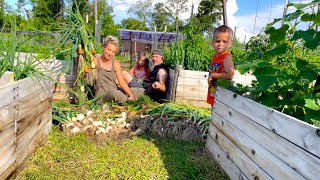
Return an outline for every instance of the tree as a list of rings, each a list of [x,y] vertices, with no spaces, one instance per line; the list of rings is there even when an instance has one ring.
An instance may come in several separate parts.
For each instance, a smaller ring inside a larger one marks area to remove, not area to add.
[[[117,36],[118,34],[116,30],[121,28],[120,26],[115,24],[112,16],[111,13],[113,13],[113,9],[112,7],[108,5],[107,1],[103,0],[99,0],[98,3],[98,17],[99,15],[98,24],[98,34],[99,40],[100,42],[100,37],[104,37],[108,35],[112,35]]]
[[[4,11],[4,0],[0,0],[0,27],[2,27],[4,22],[4,14],[5,16]]]
[[[53,30],[55,29],[54,25],[52,28],[52,25],[56,22],[61,21],[62,17],[63,7],[63,0],[52,0],[48,1],[44,0],[31,0],[31,3],[33,7],[32,12],[34,17],[36,29],[49,30]]]
[[[154,5],[154,10],[151,16],[152,20],[151,26],[152,25],[157,28],[158,31],[164,31],[164,27],[167,26],[167,32],[172,32],[174,29],[174,17],[167,11],[166,11],[164,3],[158,3]]]
[[[132,18],[126,18],[128,19],[123,19],[121,22],[121,24],[122,28],[126,29],[137,30],[149,30],[146,25],[146,24],[136,19]]]
[[[204,30],[209,30],[213,28],[213,24],[221,20],[222,14],[222,5],[221,0],[201,0],[201,1],[198,8],[198,12],[196,15],[196,17],[199,21],[199,25],[203,27],[200,28]]]
[[[152,5],[152,1],[145,0],[139,0],[131,6],[128,11],[128,13],[132,13],[136,15],[137,15],[139,22],[140,20],[143,24],[148,25],[148,19],[150,19],[152,14],[152,10],[151,9]]]
[[[179,21],[179,16],[180,14],[185,12],[188,11],[187,4],[188,0],[167,0],[166,3],[165,7],[168,13],[169,12],[174,18],[174,23],[176,28],[175,28],[178,33]]]

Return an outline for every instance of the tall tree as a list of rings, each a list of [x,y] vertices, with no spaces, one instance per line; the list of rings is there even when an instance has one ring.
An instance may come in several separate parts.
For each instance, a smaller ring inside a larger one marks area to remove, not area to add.
[[[187,4],[188,0],[166,0],[166,4],[165,7],[167,11],[167,12],[171,13],[171,14],[174,18],[174,22],[176,27],[176,31],[178,32],[179,22],[179,16],[183,13],[187,11],[188,11],[188,9]]]
[[[131,18],[126,18],[128,19],[123,19],[121,22],[121,24],[122,28],[134,30],[150,30],[148,29],[146,24],[142,22],[137,19]]]
[[[213,24],[219,22],[217,21],[221,20],[222,14],[222,4],[221,0],[201,0],[201,1],[198,8],[198,14],[197,12],[196,17],[199,21],[199,24],[203,30],[209,30],[213,28]]]
[[[174,18],[165,8],[165,7],[164,3],[158,3],[154,5],[154,10],[152,13],[152,22],[151,24],[153,27],[157,27],[157,30],[160,31],[164,31],[165,26],[167,26],[167,32],[171,32],[175,29],[174,26]]]
[[[115,24],[112,16],[111,13],[113,13],[113,9],[112,7],[108,5],[107,1],[103,0],[99,0],[98,3],[98,18],[99,16],[98,23],[98,41],[100,41],[100,38],[109,35],[114,35],[114,36],[118,35],[116,29],[120,29],[120,26]]]
[[[151,10],[152,5],[152,1],[146,0],[139,0],[131,6],[128,11],[128,13],[132,13],[136,15],[137,15],[139,21],[146,25],[147,25],[151,24],[148,22],[151,17],[152,13],[152,8]]]
[[[52,25],[56,22],[61,20],[62,19],[63,5],[63,0],[31,0],[31,3],[33,7],[32,11],[34,16],[35,24],[37,29],[48,30],[54,30],[54,25],[52,28]]]

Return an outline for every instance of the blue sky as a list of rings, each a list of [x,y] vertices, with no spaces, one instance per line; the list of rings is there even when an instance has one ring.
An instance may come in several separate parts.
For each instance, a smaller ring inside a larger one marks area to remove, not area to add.
[[[285,0],[227,0],[227,6],[228,24],[231,28],[236,29],[236,36],[242,41],[247,41],[253,35],[255,35],[262,31],[266,24],[270,22],[275,18],[279,18],[282,17]],[[122,19],[127,18],[134,15],[128,13],[128,8],[138,0],[108,0],[109,4],[114,7],[114,19],[116,23],[120,23]],[[198,6],[201,0],[189,0],[188,3],[189,9],[191,9],[192,2],[195,6],[196,11]],[[292,0],[290,2],[308,2],[311,0]],[[181,15],[181,18],[188,17],[190,16],[190,12],[186,12],[185,14]],[[12,5],[16,3],[16,0],[4,0]],[[152,0],[153,4],[160,2],[165,2],[165,0]]]
[[[239,15],[244,15],[249,14],[256,13],[256,9],[259,11],[263,11],[273,6],[274,7],[281,5],[282,5],[282,9],[283,8],[285,1],[283,0],[236,0],[237,5],[239,9],[238,10],[235,14],[236,16]]]

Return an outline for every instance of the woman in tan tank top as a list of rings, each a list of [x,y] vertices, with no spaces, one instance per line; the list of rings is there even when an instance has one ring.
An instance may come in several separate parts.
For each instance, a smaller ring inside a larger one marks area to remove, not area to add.
[[[133,94],[129,88],[122,75],[121,66],[118,60],[113,59],[118,50],[118,41],[115,37],[111,36],[107,36],[103,42],[103,54],[99,57],[95,59],[97,74],[95,94],[96,97],[101,97],[100,102],[104,103],[104,102],[113,100],[119,102],[124,102],[128,100],[135,100]],[[121,90],[117,88],[116,79],[121,88]]]

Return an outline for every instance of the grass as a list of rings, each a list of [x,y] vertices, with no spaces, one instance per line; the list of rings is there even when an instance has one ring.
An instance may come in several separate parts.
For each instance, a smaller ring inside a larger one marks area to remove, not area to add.
[[[204,150],[205,142],[177,141],[178,140],[161,139],[147,134],[130,138],[114,140],[110,139],[102,141],[95,141],[94,139],[83,134],[73,136],[60,131],[58,126],[54,125],[47,142],[40,148],[36,152],[27,163],[24,169],[16,179],[140,179],[229,179],[226,175]]]

